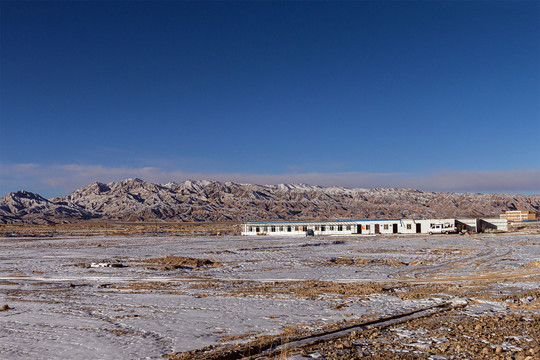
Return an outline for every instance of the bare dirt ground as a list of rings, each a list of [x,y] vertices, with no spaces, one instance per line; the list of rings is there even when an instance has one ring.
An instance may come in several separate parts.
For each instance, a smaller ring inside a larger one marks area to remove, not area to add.
[[[240,235],[240,227],[239,223],[231,222],[218,223],[218,222],[209,223],[197,222],[190,223],[184,222],[154,222],[142,223],[138,222],[92,221],[83,221],[81,222],[51,225],[20,225],[0,224],[0,237],[42,237],[65,236],[132,236],[139,235],[152,236],[175,235]]]
[[[0,240],[0,357],[15,359],[159,358],[180,359],[441,359],[540,359],[540,226],[536,223],[514,225],[509,233],[430,236],[426,235],[348,236],[306,238],[252,237],[232,236],[238,228],[233,224],[197,224],[169,225],[168,230],[155,231],[155,224],[100,225],[96,228],[68,225],[64,229],[3,227]]]

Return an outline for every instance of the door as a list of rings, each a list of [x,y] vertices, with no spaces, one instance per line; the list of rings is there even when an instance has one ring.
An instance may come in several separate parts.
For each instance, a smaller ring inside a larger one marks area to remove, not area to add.
[[[379,224],[375,224],[375,234],[380,234],[380,226]]]
[[[421,233],[421,224],[416,224],[416,233]]]
[[[357,226],[357,234],[362,234],[362,226],[363,225],[359,224]]]
[[[398,233],[398,224],[393,224],[393,232],[394,234]]]

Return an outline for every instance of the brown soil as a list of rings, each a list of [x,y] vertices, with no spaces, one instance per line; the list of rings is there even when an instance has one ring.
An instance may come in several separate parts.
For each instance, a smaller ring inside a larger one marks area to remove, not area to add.
[[[332,258],[323,262],[324,265],[333,266],[338,266],[342,265],[349,266],[364,266],[378,264],[382,265],[395,266],[405,266],[408,264],[402,262],[390,259],[360,259],[345,257],[338,258]]]
[[[169,282],[132,282],[122,285],[118,285],[106,286],[108,287],[116,289],[128,290],[132,290],[132,292],[138,292],[152,290],[159,290],[167,293],[176,294],[181,294],[185,293],[179,288],[178,289],[178,284]]]
[[[387,287],[392,285],[374,282],[354,283],[339,283],[327,281],[275,281],[269,282],[247,281],[230,281],[210,280],[208,281],[202,281],[191,285],[191,289],[212,290],[212,296],[248,296],[261,295],[275,298],[277,295],[290,296],[313,299],[326,294],[339,294],[346,297],[365,295],[382,292]],[[198,295],[204,296],[206,294],[202,293]]]
[[[5,237],[28,237],[35,238],[44,237],[77,236],[116,236],[145,235],[149,236],[178,235],[240,235],[240,224],[236,222],[154,222],[128,222],[112,221],[108,222],[98,221],[82,221],[77,223],[49,225],[14,225],[0,224],[0,236]]]
[[[108,330],[108,331],[117,335],[117,336],[128,335],[137,335],[137,333],[133,331],[123,330]]]
[[[495,359],[538,359],[540,355],[540,314],[525,317],[516,314],[478,317],[464,315],[461,310],[454,310],[439,316],[422,318],[391,326],[358,331],[347,336],[294,350],[307,355],[318,353],[324,355],[326,359],[426,359],[431,356],[438,355],[448,358]]]
[[[383,291],[384,285],[377,283],[338,283],[326,281],[313,281],[298,281],[292,282],[286,281],[282,282],[262,283],[255,283],[242,289],[232,292],[232,294],[257,295],[289,294],[297,297],[310,298],[316,298],[322,295],[329,294],[338,294],[346,296],[353,296],[366,295]]]
[[[156,265],[161,265],[163,270],[171,270],[185,268],[194,268],[215,267],[222,266],[219,262],[215,260],[193,258],[189,257],[173,256],[164,255],[164,258],[154,258],[150,259],[142,260],[142,262]]]

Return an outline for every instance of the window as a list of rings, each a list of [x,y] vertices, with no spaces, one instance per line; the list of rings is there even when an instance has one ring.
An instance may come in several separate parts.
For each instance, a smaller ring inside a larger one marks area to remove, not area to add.
[[[256,232],[259,233],[260,232],[260,228],[258,227],[256,227]]]
[[[370,230],[370,225],[366,225],[365,228],[366,230]]]
[[[315,231],[319,231],[320,230],[320,226],[316,225],[318,226],[315,226]]]
[[[288,226],[287,228],[287,232],[291,232],[292,230],[291,226]]]
[[[384,224],[384,229],[387,230],[388,230],[389,227],[388,224]]]
[[[347,225],[346,228],[347,231],[350,231],[351,230],[351,226],[349,225]]]
[[[341,225],[338,226],[338,231],[343,231],[343,226]]]
[[[253,232],[253,228],[251,227],[250,226],[248,231],[250,232]]]
[[[412,225],[411,224],[407,224],[406,227],[409,231],[412,227]]]
[[[321,231],[325,231],[326,229],[326,228],[323,224],[321,227]]]
[[[267,232],[268,231],[268,227],[266,226],[264,226],[263,229],[264,232]]]
[[[275,232],[276,231],[276,227],[275,226],[271,226],[271,232]]]

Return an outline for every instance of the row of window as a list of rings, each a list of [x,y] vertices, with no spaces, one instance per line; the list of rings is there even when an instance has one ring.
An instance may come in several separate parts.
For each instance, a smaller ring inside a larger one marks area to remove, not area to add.
[[[344,229],[347,231],[351,231],[351,225],[345,225],[347,226],[339,225],[332,225],[328,226],[324,225],[317,225],[313,226],[277,226],[249,227],[248,229],[249,233],[254,231],[258,233],[262,231],[263,232],[277,232],[275,231],[284,232],[286,228],[286,232],[299,231],[305,231],[309,230],[322,231],[330,231],[344,231]],[[370,231],[370,224],[366,225],[362,225],[362,230]],[[384,224],[383,227],[384,230],[389,230],[390,224]],[[406,227],[409,231],[412,227],[412,224],[406,224]]]
[[[273,226],[267,227],[269,226],[263,226],[262,229],[263,232],[267,232],[270,228],[270,232],[274,232],[278,231],[282,232],[286,230],[287,232],[298,231],[305,231],[309,230],[322,231],[329,231],[344,231],[344,227],[346,231],[351,231],[351,226],[349,225],[345,226],[341,225],[331,226],[319,225],[313,226],[289,226],[285,227],[283,226],[279,227]],[[261,227],[249,227],[248,230],[250,232],[261,232]],[[367,229],[369,229],[369,225],[367,225]]]

